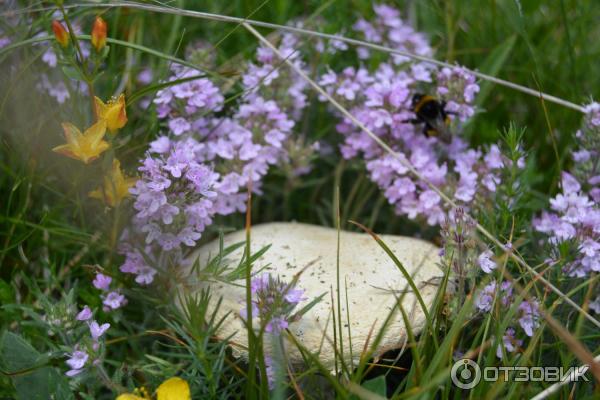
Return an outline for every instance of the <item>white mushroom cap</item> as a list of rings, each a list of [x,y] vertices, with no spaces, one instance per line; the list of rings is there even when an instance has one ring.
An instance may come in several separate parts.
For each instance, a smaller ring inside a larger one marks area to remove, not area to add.
[[[301,320],[290,323],[289,330],[308,350],[318,355],[321,362],[330,369],[334,365],[332,308],[337,314],[336,269],[337,233],[335,229],[297,223],[270,223],[252,226],[251,245],[253,254],[265,246],[272,245],[254,264],[253,272],[266,265],[265,271],[277,276],[289,283],[296,274],[306,267],[298,281],[297,287],[305,290],[306,300],[296,306],[298,310],[315,298],[325,293],[325,297],[305,314]],[[344,358],[346,362],[350,361],[350,344],[348,335],[345,280],[347,286],[353,359],[357,362],[372,329],[371,342],[401,295],[406,292],[401,303],[410,320],[413,333],[418,334],[426,323],[425,316],[406,280],[396,265],[370,235],[362,233],[340,232],[340,284]],[[382,239],[392,251],[413,278],[427,307],[432,306],[443,273],[437,264],[439,249],[431,243],[410,237],[381,235]],[[245,280],[235,281],[239,286],[222,283],[205,283],[192,290],[198,290],[205,285],[210,285],[214,303],[221,296],[222,302],[218,317],[230,313],[220,333],[223,338],[232,335],[231,341],[242,345],[233,347],[234,355],[246,358],[247,338],[246,328],[240,317],[240,310],[245,308]],[[388,350],[401,347],[406,341],[406,331],[402,316],[397,308],[383,338],[373,355],[377,356]],[[197,250],[188,260],[191,265],[198,257],[201,267],[220,252],[218,239]],[[224,236],[224,247],[245,241],[245,232],[241,230]],[[289,360],[294,363],[303,362],[299,352],[293,345],[288,343],[286,352]],[[227,256],[232,267],[237,266],[243,255],[243,247]],[[331,304],[331,287],[335,304]]]

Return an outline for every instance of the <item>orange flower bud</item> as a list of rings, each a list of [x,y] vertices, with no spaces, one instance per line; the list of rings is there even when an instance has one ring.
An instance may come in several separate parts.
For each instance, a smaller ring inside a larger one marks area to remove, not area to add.
[[[98,53],[104,48],[106,44],[107,32],[107,24],[102,18],[98,16],[94,22],[92,31],[91,36],[91,42]]]
[[[66,48],[68,46],[69,42],[69,35],[61,23],[53,19],[52,24],[52,29],[54,33],[55,37],[57,41],[61,46]]]

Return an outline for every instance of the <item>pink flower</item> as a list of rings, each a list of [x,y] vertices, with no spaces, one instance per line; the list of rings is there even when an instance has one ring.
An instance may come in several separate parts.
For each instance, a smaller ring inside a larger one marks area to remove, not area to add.
[[[97,341],[110,327],[110,323],[105,323],[101,325],[99,325],[96,321],[92,321],[89,325],[90,333],[93,339]]]
[[[92,313],[90,308],[86,305],[82,310],[82,311],[77,314],[76,319],[80,321],[84,321],[88,320],[92,317]]]
[[[141,285],[147,285],[153,282],[154,278],[155,273],[156,275],[156,270],[150,267],[146,266],[140,269],[135,279],[136,282]]]
[[[496,263],[492,260],[493,254],[490,250],[487,250],[480,254],[477,260],[478,264],[482,270],[486,273],[491,273],[495,268],[496,270]]]
[[[89,356],[86,352],[77,350],[78,351],[74,351],[70,357],[66,362],[73,370],[80,370],[84,366],[87,361],[89,357]]]
[[[164,136],[163,136],[159,138],[150,143],[150,151],[156,153],[162,154],[168,152],[170,148],[171,144],[171,142],[168,137]]]
[[[589,308],[597,314],[600,314],[600,297],[599,295],[596,299],[589,304]]]
[[[525,332],[527,336],[533,336],[533,332],[539,325],[539,316],[538,305],[536,301],[529,302],[524,300],[519,306],[519,310],[521,315],[518,321],[521,327]]]
[[[112,282],[112,278],[109,276],[105,275],[101,273],[97,273],[95,278],[92,283],[96,288],[104,291],[108,290],[111,282]]]
[[[168,124],[170,130],[177,136],[189,131],[191,128],[191,124],[185,119],[181,117],[170,120]]]
[[[568,193],[575,193],[580,191],[581,187],[581,186],[574,176],[566,172],[562,172],[562,186],[563,192]]]
[[[111,309],[117,309],[124,305],[125,303],[125,296],[115,291],[112,291],[105,296],[103,300],[103,304]]]
[[[515,338],[515,330],[512,328],[508,328],[502,338],[502,343],[497,346],[496,354],[499,359],[503,359],[503,346],[507,353],[512,353],[516,351],[518,347],[522,345],[523,341]]]

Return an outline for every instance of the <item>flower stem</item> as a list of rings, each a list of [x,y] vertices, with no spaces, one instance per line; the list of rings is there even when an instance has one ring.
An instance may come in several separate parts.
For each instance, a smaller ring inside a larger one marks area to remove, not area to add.
[[[60,3],[59,8],[62,14],[68,29],[70,37],[74,44],[75,48],[80,60],[82,66],[81,71],[88,88],[88,93],[90,97],[92,111],[94,115],[94,120],[97,121],[98,117],[96,108],[95,103],[95,92],[93,86],[93,81],[92,77],[88,76],[87,67],[87,60],[84,58],[82,50],[76,35],[66,12],[63,5]]]

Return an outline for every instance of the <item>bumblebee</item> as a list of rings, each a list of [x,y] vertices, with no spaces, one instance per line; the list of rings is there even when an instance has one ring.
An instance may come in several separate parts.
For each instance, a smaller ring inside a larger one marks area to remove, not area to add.
[[[439,101],[432,96],[416,93],[412,99],[412,109],[417,117],[408,121],[414,124],[423,124],[423,134],[428,137],[438,137],[443,141],[447,143],[451,142],[451,133],[449,129],[450,119],[449,115],[453,113],[445,111],[446,101]]]

